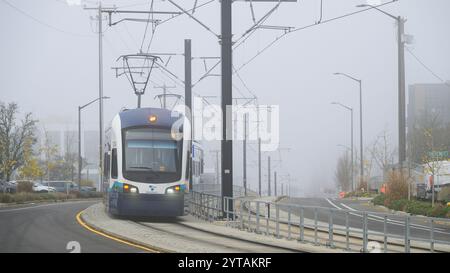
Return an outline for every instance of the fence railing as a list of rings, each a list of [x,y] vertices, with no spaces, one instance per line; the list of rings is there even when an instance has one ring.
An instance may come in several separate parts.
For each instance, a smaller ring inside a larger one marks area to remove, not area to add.
[[[300,243],[311,243],[315,245],[325,245],[331,248],[340,248],[351,251],[372,252],[419,252],[423,251],[430,252],[450,252],[450,219],[380,213],[332,208],[305,206],[297,204],[274,202],[245,197],[223,198],[215,194],[192,192],[189,204],[189,209],[191,214],[209,221],[221,220],[226,222],[228,226],[261,234],[292,240],[296,240]]]

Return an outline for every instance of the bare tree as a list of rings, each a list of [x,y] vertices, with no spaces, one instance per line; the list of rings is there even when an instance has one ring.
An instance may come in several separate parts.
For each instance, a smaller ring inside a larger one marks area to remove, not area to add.
[[[17,122],[17,116],[19,112],[17,103],[10,103],[7,105],[0,103],[0,177],[9,181],[14,171],[15,171],[24,164],[24,148],[28,142],[34,143],[36,142],[35,135],[35,125],[37,121],[33,119],[31,113],[26,113],[24,117],[18,125]]]
[[[432,205],[434,208],[435,200],[435,178],[439,173],[442,166],[442,162],[445,158],[441,155],[437,149],[443,149],[443,147],[436,147],[435,145],[433,133],[433,129],[424,130],[424,135],[427,141],[426,140],[427,149],[423,156],[423,161],[426,166],[426,170],[431,176],[431,181],[432,201]]]
[[[387,170],[388,166],[392,164],[394,162],[394,158],[395,150],[391,148],[389,141],[389,137],[387,131],[383,131],[379,136],[372,146],[369,150],[372,157],[378,167],[384,172]]]
[[[346,155],[341,156],[338,160],[337,166],[335,174],[335,178],[337,185],[339,189],[346,192],[351,190],[351,170],[352,172],[351,164],[351,160],[347,153],[344,154]]]

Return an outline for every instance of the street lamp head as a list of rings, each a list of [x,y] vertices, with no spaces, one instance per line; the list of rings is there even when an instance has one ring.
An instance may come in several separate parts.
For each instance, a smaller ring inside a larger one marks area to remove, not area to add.
[[[102,99],[110,99],[112,97],[107,96],[103,96]]]
[[[370,7],[374,7],[368,4],[360,4],[355,6],[359,8]]]

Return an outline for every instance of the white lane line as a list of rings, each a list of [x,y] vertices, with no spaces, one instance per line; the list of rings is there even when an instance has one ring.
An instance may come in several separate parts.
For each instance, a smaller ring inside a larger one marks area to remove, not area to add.
[[[371,214],[368,214],[369,218],[376,218],[371,220],[380,222],[384,223],[384,219],[383,217]],[[390,219],[386,219],[388,223],[400,226],[404,226],[404,223],[400,221]],[[412,227],[423,230],[428,231],[430,230],[430,228],[426,226],[415,224],[411,224],[411,228]],[[339,203],[344,207],[352,211],[359,211],[355,209],[350,207],[343,203]],[[434,228],[435,231],[441,231],[445,232],[446,230],[439,228]],[[352,213],[352,215],[356,215],[354,214]]]
[[[341,210],[343,209],[332,202],[327,198],[325,198],[328,203],[334,207],[340,210]]]
[[[340,203],[341,205],[347,209],[348,209],[352,211],[357,211],[357,210],[348,206],[343,203]]]

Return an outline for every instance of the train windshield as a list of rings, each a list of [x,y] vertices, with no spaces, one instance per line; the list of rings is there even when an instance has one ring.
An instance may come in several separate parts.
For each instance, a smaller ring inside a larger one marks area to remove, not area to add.
[[[124,158],[123,173],[125,178],[132,181],[153,183],[158,182],[172,182],[180,179],[181,175],[182,141],[173,140],[170,130],[147,128],[138,128],[136,129],[128,129],[124,131]]]

